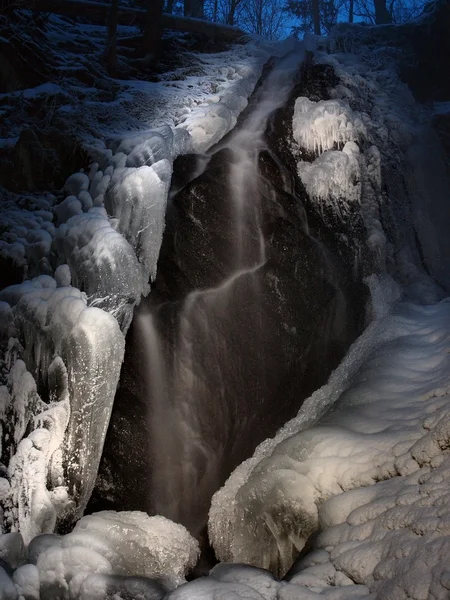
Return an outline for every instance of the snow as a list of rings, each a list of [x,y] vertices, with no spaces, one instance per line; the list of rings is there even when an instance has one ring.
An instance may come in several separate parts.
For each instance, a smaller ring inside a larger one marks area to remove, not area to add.
[[[28,563],[24,564],[23,540],[18,532],[0,536],[0,557],[16,568],[13,574],[14,587],[7,573],[0,570],[0,594],[10,588],[11,595],[15,590],[27,600],[103,600],[107,597],[140,598],[144,600],[159,600],[170,590],[185,582],[184,576],[196,563],[199,553],[198,542],[192,538],[184,527],[159,516],[151,517],[141,512],[124,512],[104,511],[81,518],[72,532],[64,536],[46,534],[35,537],[28,546]]]

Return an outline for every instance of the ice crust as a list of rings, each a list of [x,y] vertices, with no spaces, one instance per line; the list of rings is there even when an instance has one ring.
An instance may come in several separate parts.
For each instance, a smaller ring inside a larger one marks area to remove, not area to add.
[[[0,593],[9,590],[6,598],[13,597],[17,600],[20,593],[27,600],[89,600],[122,599],[160,600],[168,591],[185,582],[184,576],[196,563],[199,553],[199,546],[184,527],[159,516],[151,517],[141,512],[125,512],[103,511],[82,518],[71,533],[64,536],[52,535],[40,535],[34,538],[28,548],[28,556],[25,555],[21,536],[17,533],[0,536],[0,554],[18,569],[14,570],[12,582],[8,573],[0,568]],[[15,561],[10,560],[14,551],[17,556]],[[9,552],[1,552],[3,546]],[[19,555],[15,547],[19,544]]]
[[[354,115],[347,102],[337,99],[314,102],[305,97],[299,97],[295,102],[293,120],[293,137],[298,144],[310,152],[319,154],[343,146],[348,142],[356,142],[365,131],[365,127],[359,116]]]
[[[124,338],[114,317],[97,308],[87,306],[85,295],[74,287],[56,287],[56,281],[47,275],[4,290],[0,293],[0,298],[11,305],[18,333],[23,342],[23,361],[14,363],[11,373],[13,383],[17,381],[17,370],[21,369],[22,377],[10,393],[13,399],[9,403],[18,407],[12,420],[17,450],[9,464],[13,504],[18,506],[18,514],[12,511],[13,519],[28,540],[39,533],[52,531],[56,517],[55,504],[61,504],[57,496],[53,501],[46,487],[47,479],[68,485],[78,513],[82,514],[93,487],[124,352]],[[48,407],[37,398],[36,385],[30,371],[37,374],[37,381],[46,385],[50,394]],[[26,438],[22,439],[29,420],[41,425]],[[55,472],[49,462],[56,452],[59,456]],[[39,481],[39,491],[34,489]]]

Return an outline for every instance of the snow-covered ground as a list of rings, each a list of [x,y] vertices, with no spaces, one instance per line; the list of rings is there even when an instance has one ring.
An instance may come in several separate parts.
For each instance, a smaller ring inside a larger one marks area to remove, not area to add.
[[[124,337],[137,302],[147,293],[155,273],[174,158],[189,151],[205,152],[234,126],[270,54],[288,51],[253,42],[215,54],[192,55],[193,73],[175,71],[154,82],[124,81],[110,102],[74,100],[66,81],[23,92],[25,101],[53,92],[68,99],[55,110],[80,118],[79,106],[88,106],[86,147],[93,161],[89,171],[72,175],[58,196],[8,196],[2,206],[1,254],[26,273],[27,281],[0,291],[0,333],[5,354],[0,373],[1,452],[9,464],[0,471],[0,499],[5,533],[0,540],[0,598],[33,600],[126,598],[130,597],[179,599],[240,598],[259,600],[366,599],[449,598],[450,576],[446,561],[449,549],[450,423],[450,304],[445,298],[450,276],[447,247],[448,181],[439,151],[429,156],[434,140],[408,90],[384,64],[380,52],[357,58],[347,53],[317,54],[315,60],[332,64],[340,80],[330,100],[315,102],[298,97],[293,116],[293,154],[305,187],[324,213],[331,210],[340,220],[361,209],[376,272],[366,279],[372,293],[374,320],[324,386],[306,401],[297,416],[239,467],[212,500],[209,529],[211,542],[220,561],[243,562],[251,566],[218,564],[208,577],[176,588],[197,559],[198,546],[185,529],[160,517],[150,518],[140,513],[103,513],[80,520],[73,532],[61,537],[52,534],[56,521],[72,513],[80,517],[93,487],[123,355]],[[48,35],[56,40],[66,35],[63,19],[51,19]],[[287,580],[279,581],[306,542],[309,551],[295,566]],[[75,27],[73,36],[97,37],[99,28]],[[392,174],[395,169],[412,174],[403,190]],[[12,123],[0,146],[8,146],[20,133]],[[76,56],[67,51],[61,59],[66,71]],[[412,231],[415,227],[424,255],[419,256]],[[302,161],[302,149],[314,154],[313,162]]]

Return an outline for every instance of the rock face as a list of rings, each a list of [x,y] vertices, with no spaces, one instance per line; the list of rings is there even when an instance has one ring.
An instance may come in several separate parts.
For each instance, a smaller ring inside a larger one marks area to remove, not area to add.
[[[154,290],[137,311],[127,339],[126,356],[104,452],[99,481],[90,507],[141,509],[162,514],[186,525],[197,536],[205,523],[211,495],[221,485],[234,467],[251,454],[256,445],[270,435],[297,411],[303,399],[324,382],[363,327],[366,292],[362,282],[361,243],[362,226],[357,215],[342,226],[351,242],[342,244],[342,232],[330,218],[326,226],[319,210],[310,202],[296,172],[290,147],[294,98],[305,93],[313,78],[318,92],[324,93],[331,69],[313,67],[317,72],[310,77],[306,74],[286,105],[274,115],[266,132],[266,144],[259,153],[256,191],[260,198],[257,222],[246,220],[242,244],[244,257],[243,268],[237,271],[233,259],[237,251],[235,214],[231,208],[229,177],[235,158],[225,142],[213,151],[207,168],[176,194],[170,205]],[[262,234],[264,241],[264,258],[258,259]],[[194,162],[190,157],[177,167],[185,171],[185,161]]]

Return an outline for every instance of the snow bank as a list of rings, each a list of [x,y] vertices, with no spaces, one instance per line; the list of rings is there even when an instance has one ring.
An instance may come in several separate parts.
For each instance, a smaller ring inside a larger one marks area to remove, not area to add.
[[[379,321],[353,346],[347,358],[333,376],[338,385],[344,378],[348,381],[329,413],[315,426],[287,437],[283,431],[271,442],[262,444],[246,474],[241,468],[241,477],[232,476],[224,487],[214,496],[210,516],[210,536],[217,555],[222,560],[243,562],[270,569],[277,573],[285,573],[311,533],[319,527],[325,528],[345,520],[353,505],[340,493],[418,470],[418,449],[425,445],[424,458],[429,464],[433,456],[432,449],[445,447],[442,433],[426,434],[441,417],[446,420],[449,413],[450,359],[446,350],[450,341],[450,303],[442,303],[431,307],[400,305],[394,314]],[[373,549],[368,548],[372,563],[361,557],[369,578],[359,578],[366,584],[371,582],[369,575],[381,559]],[[305,414],[311,403],[306,403],[289,427],[304,427]],[[362,365],[358,360],[361,351],[368,357]],[[357,499],[365,496],[356,491],[350,498]],[[323,505],[332,495],[337,497]],[[359,561],[353,561],[355,570]]]

